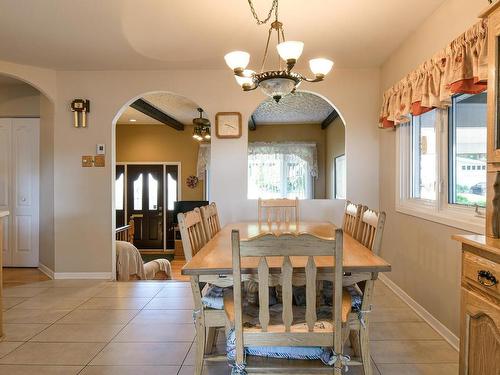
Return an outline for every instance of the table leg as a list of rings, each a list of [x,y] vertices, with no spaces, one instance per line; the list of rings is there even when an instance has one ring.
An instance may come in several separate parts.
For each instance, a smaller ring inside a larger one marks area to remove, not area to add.
[[[194,375],[201,375],[203,368],[203,364],[205,353],[206,331],[205,319],[201,299],[201,291],[199,285],[199,276],[191,276],[191,284],[194,302],[194,307],[193,316],[195,324],[196,330],[196,346],[195,369]]]

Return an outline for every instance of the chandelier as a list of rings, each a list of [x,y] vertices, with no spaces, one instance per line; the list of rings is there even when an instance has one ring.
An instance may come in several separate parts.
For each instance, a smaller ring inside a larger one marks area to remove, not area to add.
[[[252,4],[252,0],[248,0],[253,17],[257,20],[258,25],[265,24],[271,19],[273,11],[275,15],[275,21],[271,23],[268,33],[267,41],[261,67],[260,74],[247,68],[250,58],[250,54],[243,51],[234,51],[225,55],[225,62],[233,71],[237,82],[244,91],[250,91],[260,87],[265,94],[271,97],[277,102],[284,96],[289,94],[295,91],[302,81],[313,82],[318,82],[323,80],[333,67],[333,61],[323,58],[310,59],[309,64],[310,68],[315,77],[310,79],[305,77],[299,73],[292,72],[292,70],[303,51],[304,43],[299,41],[286,41],[284,32],[283,25],[278,19],[278,0],[273,0],[272,6],[265,20],[260,20]],[[282,63],[279,59],[279,65],[277,70],[264,71],[270,42],[273,32],[277,33],[277,51],[280,58],[286,63],[286,67],[282,68]]]
[[[210,128],[210,121],[206,118],[202,117],[203,113],[203,109],[201,108],[196,108],[199,113],[199,118],[194,118],[192,122],[193,122],[194,127],[193,132],[193,138],[198,141],[207,141],[211,139]]]

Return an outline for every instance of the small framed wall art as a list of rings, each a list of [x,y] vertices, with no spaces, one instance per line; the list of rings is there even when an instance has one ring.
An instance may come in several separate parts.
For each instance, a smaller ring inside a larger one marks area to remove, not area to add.
[[[216,114],[216,136],[223,139],[228,138],[240,138],[242,134],[242,118],[241,113],[237,112],[220,112]]]

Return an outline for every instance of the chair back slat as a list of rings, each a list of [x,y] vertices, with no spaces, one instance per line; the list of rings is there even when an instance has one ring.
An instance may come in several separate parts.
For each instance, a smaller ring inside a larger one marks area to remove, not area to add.
[[[293,268],[289,256],[285,256],[283,262],[281,271],[282,279],[281,277],[282,285],[282,302],[283,308],[282,317],[283,323],[285,327],[285,332],[289,332],[293,321],[293,304],[292,280],[293,274]]]
[[[216,205],[213,201],[212,203],[206,206],[202,206],[200,209],[203,221],[206,239],[209,240],[215,236],[221,229],[219,217]]]
[[[261,257],[259,263],[258,273],[259,281],[259,307],[260,305],[259,314],[259,319],[261,327],[263,332],[267,332],[268,325],[270,320],[269,309],[269,269],[267,261],[265,257]]]
[[[264,222],[269,225],[274,224],[288,224],[293,223],[298,224],[299,220],[299,209],[298,198],[294,199],[263,199],[259,198],[258,203],[258,221],[260,226]]]
[[[355,236],[356,235],[360,219],[362,209],[362,205],[358,204],[354,204],[350,201],[346,201],[345,206],[343,222],[343,229],[345,233],[351,236]]]
[[[179,213],[178,216],[179,230],[180,230],[184,253],[186,260],[191,260],[194,255],[205,245],[207,241],[199,208],[195,208],[194,210],[186,213]]]
[[[382,237],[385,224],[386,215],[385,212],[379,212],[370,209],[366,206],[362,207],[359,225],[356,239],[366,247],[372,250],[375,254],[379,255],[381,249]]]
[[[308,327],[308,331],[311,332],[313,331],[316,320],[317,322],[316,303],[316,284],[317,268],[313,257],[309,255],[305,272],[306,270],[306,323]]]

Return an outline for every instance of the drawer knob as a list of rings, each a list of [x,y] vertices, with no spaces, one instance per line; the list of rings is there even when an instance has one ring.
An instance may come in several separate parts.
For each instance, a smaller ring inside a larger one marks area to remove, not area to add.
[[[477,278],[478,282],[484,286],[489,287],[495,286],[498,282],[497,278],[489,271],[483,270],[479,270],[478,272],[478,276]]]

